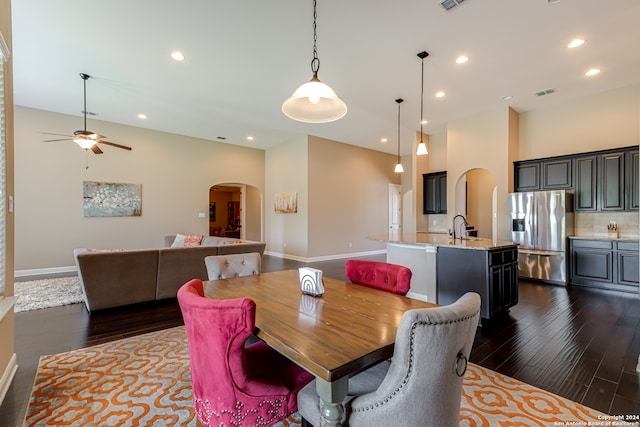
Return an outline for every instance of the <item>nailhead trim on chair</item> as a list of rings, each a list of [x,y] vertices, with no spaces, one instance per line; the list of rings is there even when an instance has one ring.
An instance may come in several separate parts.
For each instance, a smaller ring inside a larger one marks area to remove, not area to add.
[[[445,325],[459,323],[470,319],[476,316],[479,312],[479,310],[473,314],[453,321],[439,322],[430,322],[426,321],[414,322],[411,327],[410,340],[410,346],[409,365],[407,373],[402,381],[395,390],[383,398],[383,400],[361,408],[352,409],[352,412],[364,412],[373,410],[387,403],[398,394],[407,383],[412,373],[414,362],[414,349],[415,331],[418,326]]]
[[[226,413],[235,419],[229,421],[229,426],[234,426],[241,427],[243,421],[249,413],[257,413],[258,409],[251,409],[242,413],[243,403],[237,400],[234,410],[222,409],[219,414],[213,410],[208,399],[204,400],[194,397],[193,399],[197,417],[204,426],[212,426],[211,421],[212,416],[218,419]],[[272,426],[274,417],[282,417],[287,415],[279,411],[286,405],[286,400],[276,399],[274,401],[268,400],[263,401],[258,405],[261,407],[268,404],[275,408],[267,412],[273,416],[269,420],[259,417],[254,427],[261,426]],[[216,425],[219,427],[226,427],[225,423],[221,421]]]

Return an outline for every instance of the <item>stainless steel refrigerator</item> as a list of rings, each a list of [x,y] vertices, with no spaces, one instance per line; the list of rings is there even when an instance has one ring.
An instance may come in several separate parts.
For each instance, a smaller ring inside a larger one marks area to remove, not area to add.
[[[519,276],[558,284],[566,284],[568,275],[568,246],[567,237],[574,233],[573,194],[560,189],[554,191],[544,191],[509,193],[508,198],[508,203],[510,214],[510,240],[519,244],[518,251]]]

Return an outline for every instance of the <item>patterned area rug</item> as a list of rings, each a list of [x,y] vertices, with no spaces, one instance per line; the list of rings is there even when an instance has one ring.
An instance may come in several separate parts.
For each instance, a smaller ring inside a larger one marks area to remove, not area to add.
[[[183,326],[69,352],[41,357],[25,420],[24,426],[195,426],[194,413],[192,408],[188,350]],[[476,365],[470,364],[464,382],[461,415],[461,427],[491,426],[516,426],[601,425],[604,414]],[[297,413],[276,427],[288,427],[302,424]]]
[[[78,276],[66,277],[34,280],[30,281],[16,281],[14,284],[14,294],[18,299],[15,305],[15,312],[19,312],[59,306],[83,302],[83,297]]]

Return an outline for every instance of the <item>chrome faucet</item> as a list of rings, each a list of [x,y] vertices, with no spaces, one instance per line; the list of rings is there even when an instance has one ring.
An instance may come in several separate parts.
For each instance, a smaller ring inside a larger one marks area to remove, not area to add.
[[[455,229],[456,219],[459,217],[463,218],[462,219],[461,229],[467,225],[468,224],[465,217],[461,214],[458,214],[453,217],[452,224],[452,237],[455,241],[456,237]],[[459,238],[462,239],[464,235],[464,234],[461,230],[459,234],[460,234]]]

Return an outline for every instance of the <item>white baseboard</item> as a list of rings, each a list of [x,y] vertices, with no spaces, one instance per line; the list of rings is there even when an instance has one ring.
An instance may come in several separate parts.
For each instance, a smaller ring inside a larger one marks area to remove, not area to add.
[[[322,261],[328,261],[332,260],[352,258],[377,255],[382,254],[386,254],[386,249],[380,250],[363,252],[340,254],[330,255],[318,257],[302,257],[289,254],[282,253],[270,251],[263,252],[268,255],[277,257],[301,262],[310,263]]]
[[[56,267],[37,269],[16,270],[14,273],[15,278],[21,277],[40,276],[51,275],[55,274],[68,273],[76,273],[77,275],[77,270],[76,266],[66,266],[64,267]]]
[[[1,405],[6,395],[18,368],[16,355],[14,352],[0,380],[0,405]]]

